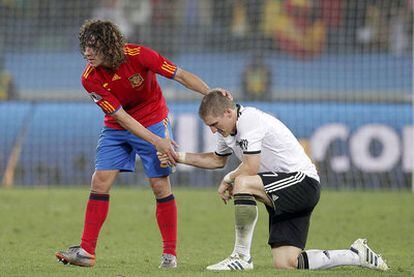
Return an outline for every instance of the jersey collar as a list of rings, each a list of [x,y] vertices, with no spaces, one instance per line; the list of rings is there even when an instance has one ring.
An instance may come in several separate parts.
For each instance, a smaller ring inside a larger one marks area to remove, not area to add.
[[[241,115],[244,108],[244,107],[239,104],[236,104],[237,116],[237,120],[239,119],[240,115]],[[236,136],[237,134],[237,124],[236,126],[236,130],[234,134],[229,134],[232,136]]]

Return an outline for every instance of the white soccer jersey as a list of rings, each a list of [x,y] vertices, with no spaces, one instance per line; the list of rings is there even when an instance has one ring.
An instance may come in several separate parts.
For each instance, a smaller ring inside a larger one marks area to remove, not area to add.
[[[246,107],[238,106],[238,119],[236,125],[237,134],[224,137],[219,133],[217,143],[216,154],[222,156],[231,154],[234,152],[238,159],[242,160],[243,154],[261,154],[261,158],[259,172],[282,172],[286,173],[297,172],[302,172],[308,176],[319,181],[319,177],[315,166],[305,152],[303,148],[289,129],[280,121],[274,117],[262,111],[252,107]]]

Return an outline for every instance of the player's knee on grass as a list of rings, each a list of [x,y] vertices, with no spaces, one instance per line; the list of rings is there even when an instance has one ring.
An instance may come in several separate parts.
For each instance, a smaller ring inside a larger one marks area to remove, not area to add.
[[[297,267],[297,257],[280,257],[273,260],[273,267],[277,269],[296,269]]]
[[[277,247],[273,246],[272,249],[273,263],[273,267],[277,269],[296,269],[298,264],[298,255],[300,254],[301,250],[301,249],[295,247],[289,246],[283,246]]]

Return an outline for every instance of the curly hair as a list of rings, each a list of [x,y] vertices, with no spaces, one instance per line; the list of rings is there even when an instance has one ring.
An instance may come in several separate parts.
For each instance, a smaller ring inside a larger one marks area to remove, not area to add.
[[[116,69],[123,62],[125,58],[124,49],[125,42],[124,37],[117,26],[113,23],[109,21],[95,20],[86,20],[80,29],[78,38],[80,43],[80,50],[83,55],[86,47],[91,47],[96,51],[103,54],[105,61],[112,69]]]

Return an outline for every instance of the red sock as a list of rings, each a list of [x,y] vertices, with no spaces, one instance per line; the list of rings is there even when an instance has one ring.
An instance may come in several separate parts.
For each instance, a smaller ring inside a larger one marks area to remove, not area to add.
[[[171,254],[176,256],[177,232],[177,211],[176,202],[172,193],[171,195],[161,199],[157,199],[156,210],[156,215],[157,221],[163,241],[163,253],[167,254]]]
[[[98,237],[101,228],[107,216],[109,207],[109,194],[101,194],[91,193],[86,207],[84,227],[82,238],[81,247],[89,253],[94,255]]]

